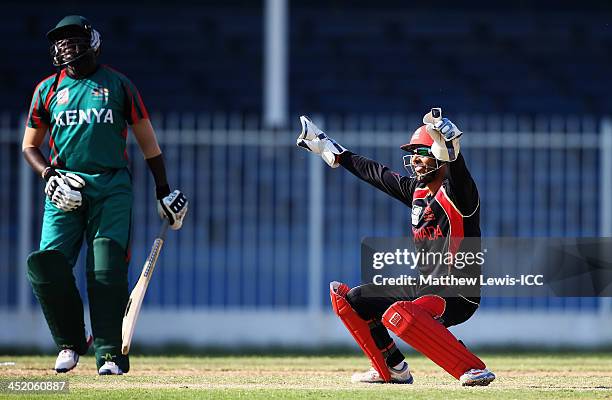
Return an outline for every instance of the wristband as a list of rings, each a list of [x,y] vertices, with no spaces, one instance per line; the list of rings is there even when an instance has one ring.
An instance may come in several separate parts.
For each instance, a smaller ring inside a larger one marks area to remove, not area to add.
[[[48,181],[51,176],[53,176],[57,175],[57,173],[54,168],[48,166],[42,171],[41,176],[45,181]]]

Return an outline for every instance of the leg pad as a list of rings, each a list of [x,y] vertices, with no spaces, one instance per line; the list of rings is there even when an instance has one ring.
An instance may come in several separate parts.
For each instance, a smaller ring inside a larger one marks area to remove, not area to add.
[[[88,252],[87,267],[87,274],[90,314],[94,340],[95,355],[98,368],[106,361],[113,361],[125,372],[129,372],[129,357],[121,355],[121,339],[122,319],[129,296],[128,287],[128,268],[125,249],[115,241],[104,236],[93,240]]]
[[[440,315],[445,310],[440,307],[440,300],[445,301],[437,296],[424,296],[414,301],[402,301],[394,303],[384,314],[382,320],[384,325],[411,346],[440,366],[451,375],[457,379],[469,369],[484,369],[485,365],[479,358],[472,353],[445,327],[433,318]]]
[[[391,379],[390,373],[386,364],[385,359],[380,349],[378,349],[371,335],[369,324],[357,314],[346,300],[346,295],[350,289],[347,285],[339,282],[330,282],[330,293],[333,310],[337,314],[361,348],[365,354],[371,361],[372,365],[379,373],[382,378],[388,383]]]
[[[72,271],[72,266],[64,255],[59,250],[43,250],[32,253],[27,260],[28,268],[27,277],[39,302],[52,335],[57,346],[62,349],[71,349],[82,355],[86,353],[88,346],[86,341],[84,328],[83,305]]]

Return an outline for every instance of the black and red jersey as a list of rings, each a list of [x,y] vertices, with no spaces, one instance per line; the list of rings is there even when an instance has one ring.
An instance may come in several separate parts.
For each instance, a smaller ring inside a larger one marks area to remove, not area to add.
[[[347,151],[339,157],[340,164],[359,178],[369,183],[412,208],[410,221],[411,225],[410,229],[414,242],[416,251],[445,253],[470,252],[480,252],[480,207],[477,187],[467,168],[463,156],[459,155],[455,161],[447,164],[447,173],[440,188],[435,193],[431,193],[425,184],[421,183],[415,178],[400,175],[380,163]],[[443,263],[430,263],[417,266],[421,274],[438,276],[453,275],[472,275],[480,272],[472,269],[459,270]],[[466,241],[464,238],[477,238]]]

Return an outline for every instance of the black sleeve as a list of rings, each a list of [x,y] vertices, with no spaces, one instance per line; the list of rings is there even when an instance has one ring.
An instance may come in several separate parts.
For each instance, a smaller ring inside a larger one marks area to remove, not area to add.
[[[468,169],[462,154],[460,154],[455,161],[448,163],[447,178],[451,198],[461,213],[465,216],[473,214],[479,206],[479,196],[476,184],[473,179]]]
[[[153,176],[155,182],[156,188],[156,195],[157,199],[161,199],[165,197],[170,194],[170,188],[167,180],[166,171],[163,155],[160,154],[151,158],[145,159]]]
[[[398,200],[411,207],[413,193],[416,186],[416,180],[399,174],[397,172],[391,171],[388,167],[377,162],[347,151],[339,156],[339,163],[346,169],[359,178],[367,182]]]

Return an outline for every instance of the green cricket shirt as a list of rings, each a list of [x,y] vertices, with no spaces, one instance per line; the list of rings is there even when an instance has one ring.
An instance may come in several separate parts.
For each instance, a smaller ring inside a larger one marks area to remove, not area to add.
[[[107,66],[101,64],[94,73],[85,78],[76,80],[68,76],[63,69],[59,75],[54,74],[41,81],[34,91],[27,122],[28,127],[37,128],[44,124],[49,125],[50,135],[49,143],[50,149],[49,160],[52,166],[61,169],[89,174],[96,174],[127,167],[128,159],[126,150],[127,126],[149,117],[138,91],[131,81],[122,74]]]

